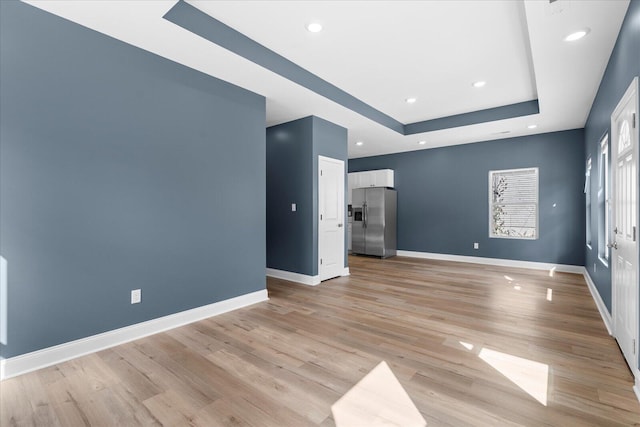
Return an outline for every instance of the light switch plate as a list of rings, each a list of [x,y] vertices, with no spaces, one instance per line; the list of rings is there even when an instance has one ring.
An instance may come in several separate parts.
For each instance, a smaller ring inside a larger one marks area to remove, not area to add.
[[[296,203],[292,203],[291,206],[291,211],[294,212],[298,209],[297,208]]]

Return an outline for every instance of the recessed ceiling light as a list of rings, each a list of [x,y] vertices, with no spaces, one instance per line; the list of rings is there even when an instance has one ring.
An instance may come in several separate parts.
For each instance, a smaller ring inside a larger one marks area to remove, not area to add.
[[[565,37],[564,40],[570,42],[579,40],[586,36],[590,31],[590,29],[589,28],[585,28],[574,32]]]
[[[537,125],[535,124],[531,124],[526,127],[529,129],[533,129],[537,128]]]
[[[363,141],[357,141],[356,144],[358,146],[362,146],[364,144]]]
[[[472,84],[473,87],[478,88],[484,87],[486,84],[486,82],[484,81],[477,81]]]
[[[316,22],[311,22],[313,23],[309,23],[306,28],[309,32],[316,33],[322,31],[323,27],[320,23]]]
[[[426,143],[426,141],[424,140],[422,140],[417,143],[420,145],[425,145]]]
[[[408,97],[410,98],[406,98],[405,100],[408,104],[412,104],[416,102],[417,100],[417,98],[413,97]]]

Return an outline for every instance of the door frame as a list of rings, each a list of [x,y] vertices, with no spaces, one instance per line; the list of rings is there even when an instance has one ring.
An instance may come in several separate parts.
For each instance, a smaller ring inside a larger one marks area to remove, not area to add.
[[[616,196],[616,186],[617,184],[614,171],[617,171],[617,164],[614,163],[613,153],[617,148],[618,136],[618,131],[615,120],[635,92],[635,101],[636,120],[635,127],[631,129],[631,133],[635,133],[635,142],[632,137],[632,143],[634,144],[636,169],[635,180],[636,196],[636,224],[640,229],[640,210],[638,206],[640,202],[639,193],[640,190],[639,185],[640,183],[638,169],[639,164],[638,157],[640,154],[640,140],[638,120],[638,77],[635,77],[619,101],[611,115],[610,126],[610,137],[609,144],[611,152],[611,167],[609,171],[612,178],[611,199]],[[635,267],[636,286],[634,286],[635,320],[634,331],[635,329],[635,353],[631,359],[633,363],[630,368],[637,382],[640,378],[640,371],[638,371],[638,354],[640,323],[640,302],[639,285],[637,287],[640,259],[636,256]],[[614,271],[616,263],[610,255],[610,260],[612,315],[612,327],[613,337],[617,339],[618,332],[617,319],[616,283]],[[636,238],[635,245],[636,255],[640,253],[640,238]],[[612,215],[611,227],[614,227],[616,213]],[[616,163],[618,159],[617,150],[615,156]],[[612,207],[617,201],[613,200]]]
[[[342,268],[340,276],[348,275],[348,268],[345,264],[344,256],[346,245],[345,239],[347,227],[346,226],[346,205],[345,201],[346,167],[346,161],[324,156],[318,154],[317,167],[317,176],[318,180],[317,195],[317,247],[317,256],[318,282],[330,279],[328,278],[323,278],[321,274],[321,261],[322,255],[321,251],[320,212],[321,207],[320,202],[320,183],[322,178],[321,173],[321,161],[325,161],[342,165],[342,186],[343,190],[342,205],[342,217],[343,243]]]

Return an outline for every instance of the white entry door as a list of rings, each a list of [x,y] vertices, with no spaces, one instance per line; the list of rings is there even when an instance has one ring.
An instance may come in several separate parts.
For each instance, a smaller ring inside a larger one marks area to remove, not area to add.
[[[343,161],[321,156],[319,156],[319,175],[318,196],[319,200],[318,251],[319,256],[318,265],[319,276],[321,281],[342,275],[344,270],[344,260],[345,252],[344,248],[345,234],[344,217],[345,219],[344,204],[345,169]]]
[[[635,374],[637,366],[638,295],[638,219],[637,215],[638,191],[638,176],[637,165],[638,143],[637,106],[638,95],[637,86],[638,79],[636,77],[611,116],[612,186],[613,201],[612,206],[614,222],[612,249],[612,303],[614,335],[630,368]]]

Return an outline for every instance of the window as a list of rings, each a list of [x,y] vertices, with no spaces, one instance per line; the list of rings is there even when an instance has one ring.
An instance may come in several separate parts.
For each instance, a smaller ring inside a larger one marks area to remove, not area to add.
[[[591,247],[592,241],[591,232],[591,202],[590,179],[592,163],[590,156],[587,161],[585,177],[585,189],[584,187],[586,206],[586,244],[589,249],[593,248]]]
[[[538,168],[519,169],[494,171],[489,172],[490,201],[489,205],[490,229],[490,237],[497,238],[538,239]]]
[[[609,255],[609,249],[607,246],[609,239],[609,198],[608,177],[609,173],[608,156],[609,144],[608,135],[605,135],[601,142],[599,161],[599,181],[597,198],[598,202],[597,212],[598,216],[598,258],[606,265],[608,265]]]

